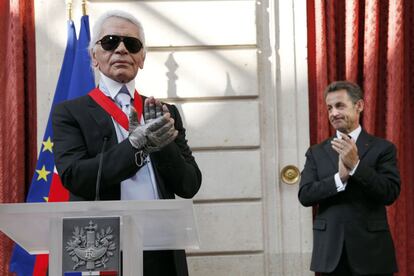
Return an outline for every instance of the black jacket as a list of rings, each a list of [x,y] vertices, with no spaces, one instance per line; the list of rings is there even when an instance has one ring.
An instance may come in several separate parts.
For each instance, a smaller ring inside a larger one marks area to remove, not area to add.
[[[338,154],[331,148],[331,141],[333,137],[317,145],[310,147],[306,154],[306,162],[301,178],[298,197],[303,206],[318,206],[313,228],[314,241],[311,267],[313,271],[329,273],[335,269],[339,261],[344,245],[346,250],[351,267],[360,274],[382,274],[396,272],[397,268],[393,242],[390,234],[385,206],[393,203],[398,197],[400,190],[400,180],[396,158],[396,147],[389,141],[370,135],[363,130],[356,141],[360,162],[355,172],[348,180],[346,190],[338,193],[335,183],[334,176],[338,171]]]
[[[97,173],[104,137],[109,137],[107,148],[104,154],[104,161],[102,170],[100,199],[105,200],[120,200],[120,182],[133,176],[141,168],[136,165],[135,156],[137,150],[133,148],[128,139],[118,143],[115,129],[111,117],[88,95],[56,105],[53,111],[52,118],[54,137],[54,151],[56,167],[63,184],[70,192],[70,200],[94,200]],[[192,198],[200,188],[201,182],[201,174],[185,138],[185,132],[180,115],[176,107],[172,105],[167,105],[171,114],[175,121],[175,127],[179,132],[175,141],[171,143],[158,152],[152,153],[150,157],[154,168],[154,173],[157,181],[158,193],[161,199],[172,199],[177,195],[183,198]],[[169,261],[173,259],[173,265],[165,265],[165,271],[160,272],[166,275],[187,275],[187,270],[184,251],[168,251],[148,253],[144,251],[144,272],[148,270],[151,265],[163,267],[156,259]],[[144,276],[161,274],[152,274],[148,272]],[[170,269],[175,265],[175,272]]]

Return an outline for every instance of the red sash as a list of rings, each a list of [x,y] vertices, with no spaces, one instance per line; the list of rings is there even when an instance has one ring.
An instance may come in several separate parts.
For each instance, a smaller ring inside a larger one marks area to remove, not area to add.
[[[124,112],[120,109],[118,105],[102,92],[99,88],[96,88],[91,91],[88,94],[91,98],[109,114],[118,124],[128,131],[129,129],[129,122],[128,118]],[[134,97],[134,107],[137,113],[137,118],[138,116],[139,122],[141,120],[143,107],[142,103],[142,99],[137,90],[135,90]]]

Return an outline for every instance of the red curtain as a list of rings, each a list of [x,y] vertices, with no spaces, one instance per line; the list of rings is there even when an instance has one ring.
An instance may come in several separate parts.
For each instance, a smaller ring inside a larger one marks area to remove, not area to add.
[[[396,247],[400,276],[414,276],[414,168],[414,24],[414,0],[307,0],[308,19],[309,95],[311,145],[317,143],[330,136],[333,132],[329,125],[323,97],[323,89],[333,80],[350,80],[358,83],[364,90],[366,104],[361,124],[368,132],[391,141],[397,145],[402,188],[399,199],[388,209],[389,220]]]
[[[36,119],[35,46],[34,23],[34,13],[33,0],[0,0],[0,34],[2,34],[2,47],[0,51],[0,85],[1,89],[0,114],[0,203],[11,203],[24,201],[25,192],[34,171],[36,156]],[[12,246],[12,242],[4,235],[0,233],[0,275],[9,275],[8,269]]]

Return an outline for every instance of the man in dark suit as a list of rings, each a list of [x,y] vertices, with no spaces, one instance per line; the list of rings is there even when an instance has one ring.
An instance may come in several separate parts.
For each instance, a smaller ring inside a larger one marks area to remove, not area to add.
[[[338,81],[330,84],[325,91],[325,100],[331,125],[336,129],[336,134],[323,142],[309,148],[306,154],[306,162],[301,178],[298,196],[301,203],[305,206],[318,206],[313,226],[313,251],[311,265],[311,270],[326,275],[344,276],[357,275],[391,275],[397,271],[397,267],[393,242],[390,234],[385,206],[393,203],[398,197],[400,190],[400,180],[396,158],[396,148],[391,142],[371,135],[362,129],[359,123],[360,115],[364,108],[364,104],[362,91],[358,85],[345,81]]]
[[[185,132],[179,112],[174,105],[161,104],[158,100],[141,96],[135,89],[135,78],[139,69],[143,68],[145,57],[145,41],[143,29],[139,21],[132,15],[119,11],[111,11],[101,16],[97,21],[93,31],[90,49],[93,65],[97,69],[100,78],[98,87],[85,96],[56,105],[53,113],[54,149],[57,169],[64,185],[70,192],[71,200],[93,200],[96,196],[96,180],[99,163],[104,142],[108,144],[103,155],[101,185],[98,197],[103,200],[118,200],[141,199],[145,200],[172,199],[177,195],[184,198],[192,198],[201,186],[201,174],[185,138]],[[188,275],[185,251],[158,251],[144,252],[144,276]]]

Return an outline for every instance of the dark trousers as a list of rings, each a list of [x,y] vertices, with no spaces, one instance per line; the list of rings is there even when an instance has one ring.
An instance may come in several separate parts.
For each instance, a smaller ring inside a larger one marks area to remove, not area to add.
[[[144,261],[143,276],[156,276],[177,275],[181,274],[177,274],[172,251],[144,251]]]
[[[172,251],[164,250],[166,251],[144,251],[143,256],[144,260],[143,261],[144,265],[143,270],[143,276],[164,276],[168,275],[175,276],[187,276],[189,275],[177,272]],[[122,251],[121,253],[121,271],[120,275],[124,274],[122,273]]]
[[[340,260],[338,264],[338,265],[333,272],[329,273],[321,273],[321,276],[393,276],[393,273],[389,274],[367,274],[369,275],[363,274],[359,274],[357,273],[350,267],[346,251],[344,246],[343,251]]]

